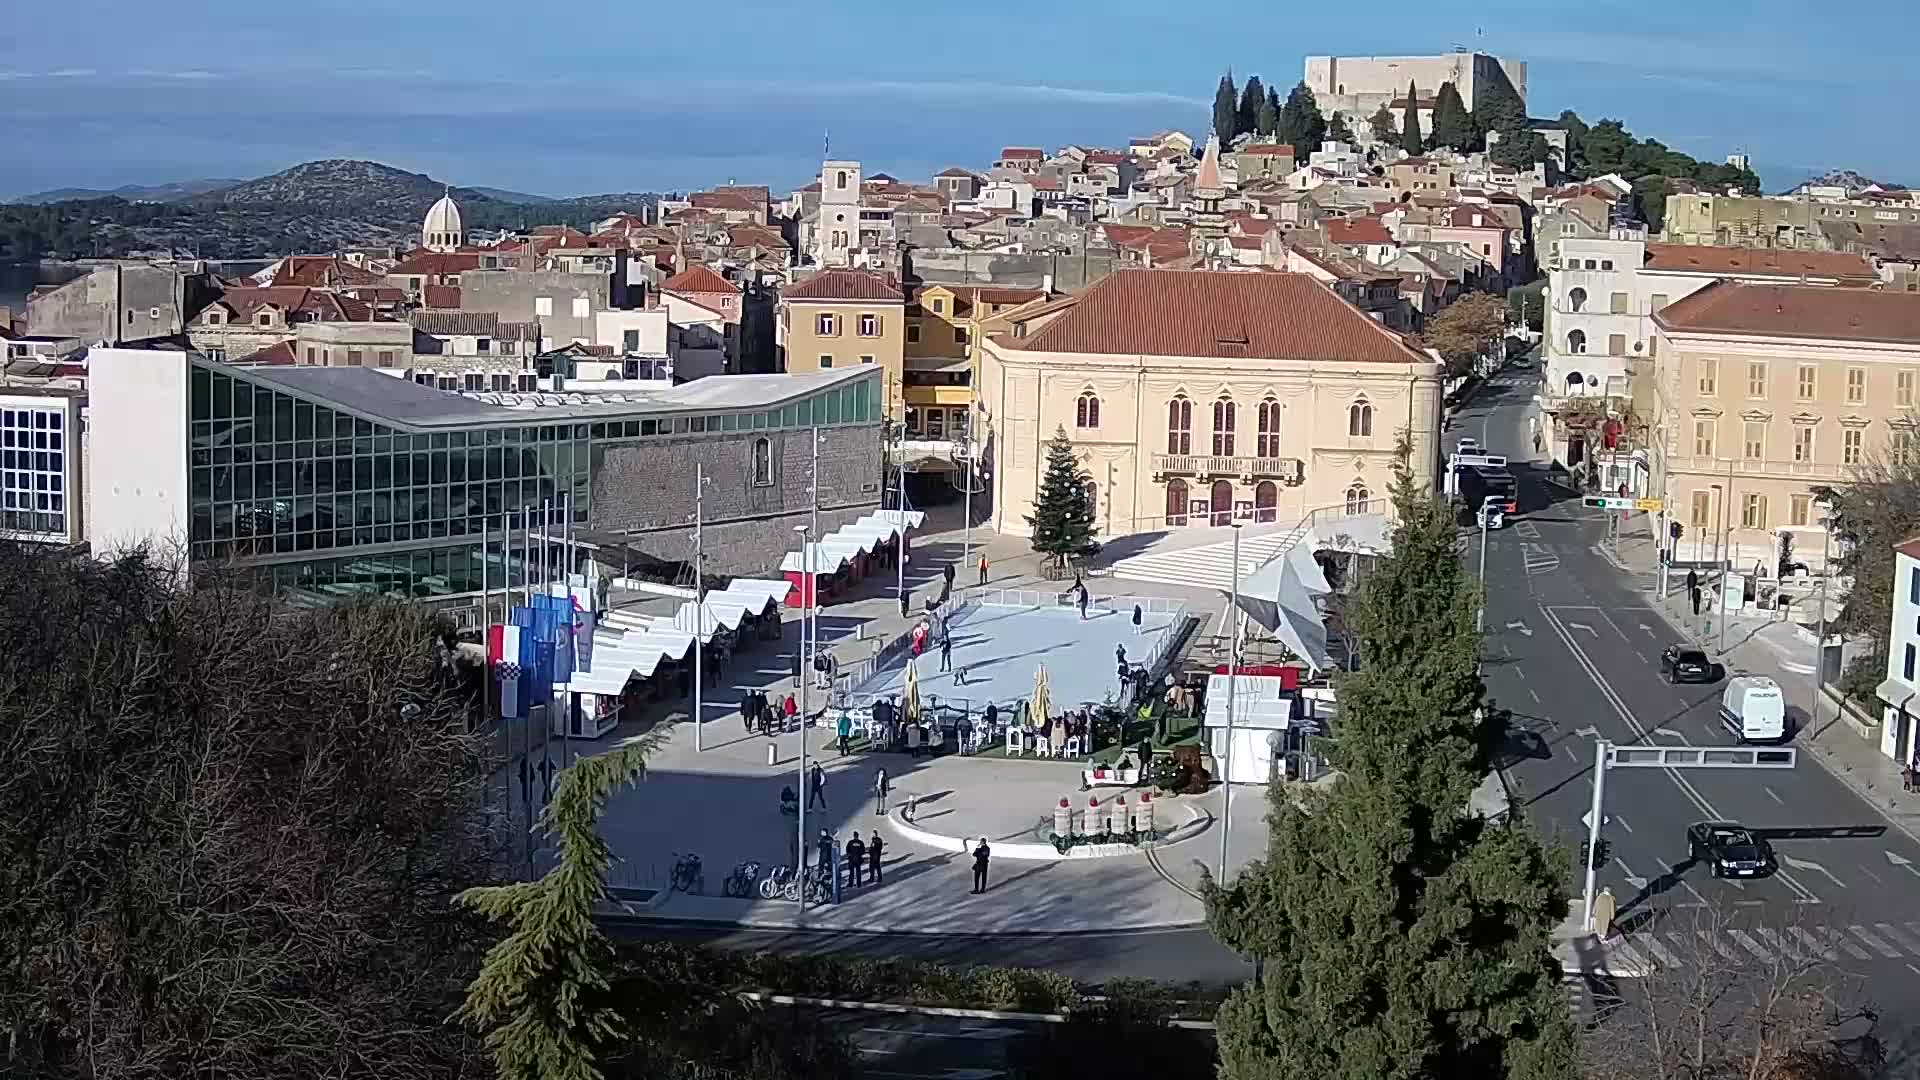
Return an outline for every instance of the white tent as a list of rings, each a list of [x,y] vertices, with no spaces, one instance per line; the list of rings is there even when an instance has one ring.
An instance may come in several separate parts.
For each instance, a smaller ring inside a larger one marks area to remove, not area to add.
[[[1241,583],[1238,597],[1240,610],[1253,622],[1272,633],[1279,642],[1317,671],[1329,670],[1331,663],[1327,650],[1327,634],[1318,599],[1331,591],[1314,556],[1314,544],[1303,541],[1292,546],[1286,553],[1264,565]]]
[[[919,511],[882,510],[872,513],[817,540],[812,545],[811,567],[816,574],[829,574],[837,571],[859,554],[869,554],[882,544],[919,527],[924,522],[924,513]],[[806,572],[809,562],[803,558],[804,550],[786,553],[780,568],[782,572]]]

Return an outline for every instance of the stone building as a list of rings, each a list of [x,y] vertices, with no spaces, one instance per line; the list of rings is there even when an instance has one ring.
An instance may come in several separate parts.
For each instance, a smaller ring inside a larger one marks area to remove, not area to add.
[[[88,273],[47,292],[30,297],[26,305],[28,335],[75,337],[91,344],[117,345],[167,338],[182,334],[191,318],[217,290],[202,264],[153,264],[120,261],[91,269]]]
[[[1382,105],[1404,98],[1410,82],[1424,97],[1434,94],[1442,83],[1452,81],[1470,112],[1493,85],[1503,82],[1512,88],[1524,107],[1527,99],[1527,63],[1476,52],[1459,51],[1442,55],[1349,57],[1306,56],[1303,79],[1325,115],[1342,111],[1357,128]]]

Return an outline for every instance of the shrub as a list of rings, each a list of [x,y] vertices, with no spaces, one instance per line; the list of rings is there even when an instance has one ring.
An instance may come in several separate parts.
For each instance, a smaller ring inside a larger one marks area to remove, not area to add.
[[[1877,713],[1879,704],[1874,692],[1883,677],[1885,669],[1885,658],[1865,655],[1856,657],[1847,666],[1836,686],[1845,697],[1872,710]]]
[[[1154,760],[1149,773],[1149,780],[1164,794],[1176,793],[1186,788],[1188,771],[1185,765],[1171,755],[1158,755]]]

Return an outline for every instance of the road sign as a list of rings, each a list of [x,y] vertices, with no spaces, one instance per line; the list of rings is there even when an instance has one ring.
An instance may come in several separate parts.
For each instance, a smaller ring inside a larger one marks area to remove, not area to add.
[[[1583,506],[1590,508],[1596,508],[1614,510],[1631,510],[1636,509],[1636,500],[1631,498],[1608,496],[1585,496],[1583,500]]]
[[[1641,511],[1658,512],[1663,509],[1664,503],[1663,499],[1648,498],[1634,499],[1634,508]]]

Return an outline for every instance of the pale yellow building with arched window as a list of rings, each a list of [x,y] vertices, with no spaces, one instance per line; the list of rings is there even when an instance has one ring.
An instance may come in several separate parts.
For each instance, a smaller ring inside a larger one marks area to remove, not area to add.
[[[992,494],[991,523],[998,531],[1026,535],[1049,438],[1062,429],[1074,443],[1095,492],[1095,520],[1103,536],[1248,522],[1294,522],[1316,509],[1378,510],[1388,488],[1396,439],[1403,430],[1410,436],[1415,474],[1430,481],[1436,472],[1442,397],[1441,363],[1305,274],[1187,270],[1121,270],[1074,298],[1049,304],[982,344],[976,431],[985,436]]]

